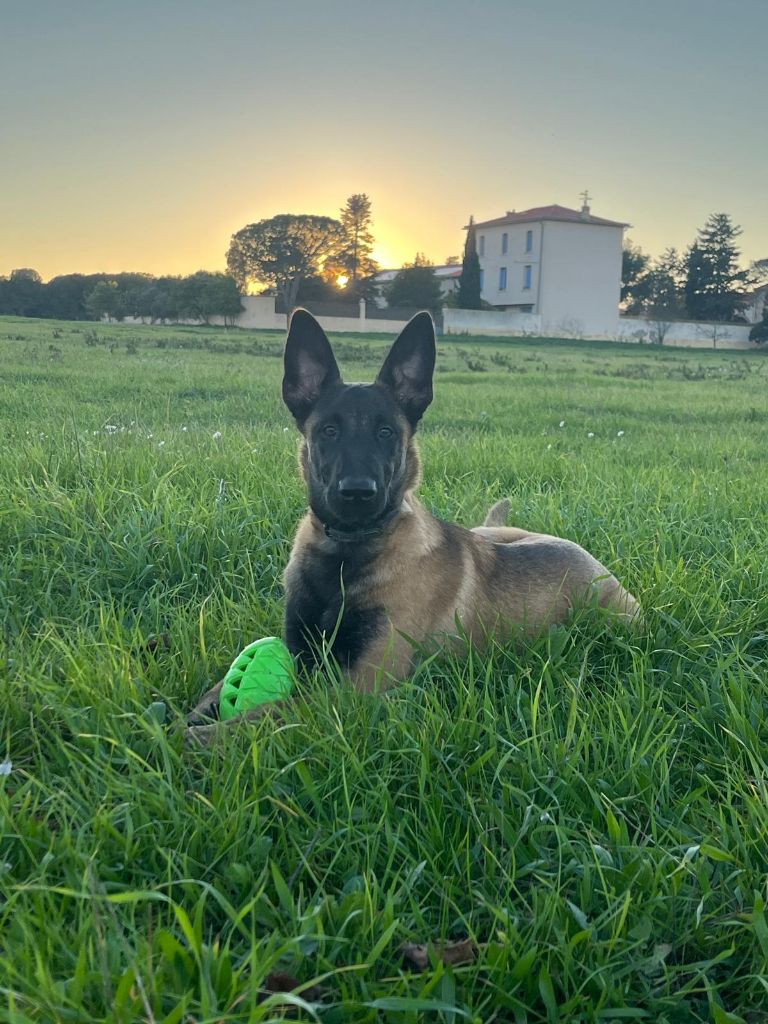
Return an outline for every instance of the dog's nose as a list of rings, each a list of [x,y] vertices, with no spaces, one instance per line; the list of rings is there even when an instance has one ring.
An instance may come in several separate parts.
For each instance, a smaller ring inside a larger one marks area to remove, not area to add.
[[[357,477],[345,477],[340,480],[338,484],[338,491],[343,499],[351,501],[355,500],[364,501],[372,500],[377,495],[377,485],[375,480],[371,478]]]

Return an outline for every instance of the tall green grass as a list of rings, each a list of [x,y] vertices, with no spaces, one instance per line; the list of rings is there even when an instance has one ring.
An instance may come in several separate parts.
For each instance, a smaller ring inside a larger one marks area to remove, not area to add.
[[[277,334],[50,323],[0,319],[0,763],[0,1019],[12,1022],[262,1022],[294,1017],[318,1021],[724,1021],[768,1021],[768,551],[767,360],[762,356],[547,341],[441,343],[435,401],[423,427],[424,501],[439,514],[472,526],[494,500],[509,494],[516,524],[574,538],[611,566],[647,608],[647,625],[635,635],[613,630],[590,614],[518,651],[496,648],[460,661],[436,659],[384,699],[355,695],[330,676],[306,682],[285,718],[234,731],[213,750],[186,750],[173,726],[246,642],[281,629],[280,575],[304,501],[296,470],[296,436],[279,399],[281,337]],[[386,339],[346,337],[336,342],[348,379],[370,379]],[[475,945],[472,963],[443,964],[439,942],[467,938]],[[411,970],[400,949],[404,942],[435,943],[427,971]],[[155,699],[168,702],[171,721],[164,728],[145,710]],[[271,993],[279,971],[299,983],[291,995]]]

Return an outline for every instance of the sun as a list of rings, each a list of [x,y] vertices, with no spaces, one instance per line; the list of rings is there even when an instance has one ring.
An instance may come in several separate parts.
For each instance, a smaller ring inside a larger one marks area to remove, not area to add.
[[[348,283],[349,279],[348,275],[341,274],[336,277],[336,283],[339,288],[344,288]]]

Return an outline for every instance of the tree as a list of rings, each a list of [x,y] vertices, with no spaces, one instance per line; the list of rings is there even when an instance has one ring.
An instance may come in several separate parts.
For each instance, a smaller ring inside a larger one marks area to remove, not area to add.
[[[765,294],[762,312],[762,320],[752,327],[749,334],[749,340],[758,343],[764,343],[768,342],[768,294]],[[768,270],[768,260],[761,260],[756,262],[755,266],[764,270]]]
[[[349,278],[346,288],[359,297],[360,287],[363,281],[372,277],[378,270],[378,264],[372,257],[374,240],[371,228],[371,201],[366,193],[350,195],[340,213],[343,238],[339,251],[334,255],[333,264],[338,276],[343,275]]]
[[[67,274],[52,278],[44,287],[44,294],[43,311],[39,315],[58,319],[75,320],[83,320],[88,318],[88,313],[85,306],[85,299],[99,281],[103,279],[103,275],[96,275]]]
[[[747,273],[748,283],[755,287],[759,287],[764,284],[768,283],[768,257],[752,261]]]
[[[738,267],[740,251],[736,245],[736,240],[742,232],[741,228],[733,224],[726,213],[712,214],[686,253],[685,262],[685,298],[688,315],[695,319],[721,322],[733,319],[743,301],[742,293],[747,273]]]
[[[650,261],[650,257],[628,239],[624,243],[622,254],[622,267],[620,300],[627,313],[641,313],[643,303],[648,295],[647,271]]]
[[[225,326],[228,318],[233,326],[235,318],[243,311],[243,306],[240,291],[235,280],[231,275],[221,273],[209,274],[205,292],[205,300],[211,315],[219,315],[223,317]]]
[[[433,271],[433,264],[421,253],[417,253],[413,263],[404,266],[384,291],[388,306],[424,309],[437,312],[441,307],[443,298],[440,285]]]
[[[763,320],[751,328],[749,335],[749,340],[756,343],[761,344],[768,342],[768,316],[764,312]]]
[[[310,276],[303,279],[298,289],[296,300],[298,306],[303,306],[310,303],[327,302],[340,302],[339,287],[335,278],[326,274],[322,276]]]
[[[294,309],[300,284],[307,277],[319,274],[327,260],[339,252],[343,239],[343,228],[339,221],[325,216],[283,214],[248,225],[233,235],[227,255],[227,268],[240,288],[244,290],[251,281],[275,290],[283,300],[287,315]]]
[[[89,292],[85,300],[85,307],[89,316],[96,320],[101,320],[105,315],[111,319],[121,319],[125,315],[124,308],[124,298],[120,291],[118,282],[114,280],[108,281],[101,280],[97,283],[91,292]]]
[[[470,216],[464,250],[464,255],[457,299],[458,308],[471,309],[480,309],[482,304],[481,295],[481,271],[476,242],[476,231],[473,217]]]
[[[199,271],[194,274],[179,280],[176,286],[177,292],[176,297],[179,315],[183,318],[199,320],[208,325],[211,316],[222,316],[226,321],[227,317],[235,318],[242,309],[239,289],[233,277],[227,274]]]
[[[648,316],[662,316],[668,319],[681,319],[685,318],[684,283],[684,259],[673,246],[664,251],[661,256],[654,260],[646,276],[646,298],[643,305],[643,313]]]
[[[669,248],[654,261],[646,275],[647,285],[647,295],[642,308],[642,313],[649,321],[652,340],[657,344],[662,345],[675,320],[683,319],[685,315],[685,308],[682,290],[682,259],[675,248]]]
[[[43,313],[44,293],[45,287],[38,272],[29,268],[19,268],[12,271],[5,287],[5,299],[8,314],[22,316],[39,316]]]

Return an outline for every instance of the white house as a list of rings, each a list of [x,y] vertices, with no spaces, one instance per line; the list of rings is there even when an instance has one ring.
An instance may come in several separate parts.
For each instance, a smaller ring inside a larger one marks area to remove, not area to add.
[[[580,211],[554,204],[522,211],[508,211],[505,216],[475,224],[481,271],[481,296],[498,309],[533,314],[539,317],[542,332],[594,335],[615,334],[620,299],[623,233],[628,224],[593,216],[586,201]]]
[[[462,271],[462,264],[449,264],[432,267],[433,273],[440,285],[441,292],[444,298],[458,290]],[[373,280],[377,290],[377,305],[381,308],[386,308],[387,304],[384,294],[385,287],[393,281],[401,269],[389,269],[381,271],[374,276]]]
[[[757,324],[762,320],[764,308],[768,302],[768,284],[763,284],[746,295],[743,308],[741,312],[748,324]]]

